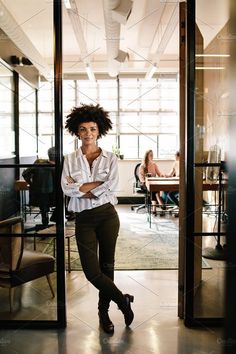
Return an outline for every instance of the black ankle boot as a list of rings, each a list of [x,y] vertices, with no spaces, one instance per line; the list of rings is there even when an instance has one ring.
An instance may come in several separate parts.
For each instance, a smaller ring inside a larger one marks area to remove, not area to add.
[[[114,332],[114,326],[112,322],[109,317],[108,312],[109,311],[99,310],[98,314],[99,318],[100,325],[104,331],[105,332],[109,334],[113,334]]]
[[[124,316],[126,326],[129,326],[132,322],[134,318],[134,314],[131,308],[131,307],[130,303],[134,301],[134,296],[128,294],[124,294],[124,299],[123,303],[119,306],[118,306],[119,308],[122,312]]]

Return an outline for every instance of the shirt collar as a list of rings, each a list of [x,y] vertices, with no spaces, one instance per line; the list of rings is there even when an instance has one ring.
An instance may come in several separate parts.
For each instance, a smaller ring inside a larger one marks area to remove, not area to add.
[[[81,147],[77,150],[77,155],[78,157],[82,157],[83,155],[83,153]],[[108,156],[107,152],[101,148],[101,154],[102,156],[107,158]]]

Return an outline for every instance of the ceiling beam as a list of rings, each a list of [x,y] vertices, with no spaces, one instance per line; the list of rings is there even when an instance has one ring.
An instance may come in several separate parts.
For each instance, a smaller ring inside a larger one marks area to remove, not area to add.
[[[95,77],[90,63],[90,57],[88,53],[87,47],[81,23],[78,9],[75,0],[64,0],[64,3],[69,17],[71,22],[76,39],[80,49],[81,59],[81,60],[85,65],[85,69],[87,73],[88,77],[91,81],[95,81]]]
[[[14,18],[10,12],[1,0],[0,1],[0,24],[1,28],[23,54],[27,58],[30,60],[37,69],[41,75],[45,77],[46,79],[51,80],[53,76],[53,74],[48,64],[47,63],[35,47],[31,41]]]
[[[154,73],[157,69],[160,62],[161,58],[164,53],[167,46],[175,30],[178,23],[179,17],[179,3],[175,4],[175,5],[170,18],[164,32],[157,49],[155,55],[154,53],[153,63],[148,69],[145,78],[150,80]]]

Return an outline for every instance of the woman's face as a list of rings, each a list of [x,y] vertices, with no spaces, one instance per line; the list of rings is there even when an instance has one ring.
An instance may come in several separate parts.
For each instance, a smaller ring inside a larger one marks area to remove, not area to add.
[[[83,145],[91,145],[96,144],[97,139],[99,135],[99,131],[98,126],[96,122],[83,122],[85,123],[81,123],[78,128],[78,135],[81,140]]]
[[[151,160],[153,160],[153,152],[151,152],[153,151],[149,152],[148,157],[149,162]]]

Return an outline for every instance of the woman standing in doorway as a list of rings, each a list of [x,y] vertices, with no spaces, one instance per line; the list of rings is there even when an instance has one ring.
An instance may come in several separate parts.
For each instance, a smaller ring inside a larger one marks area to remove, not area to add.
[[[97,141],[101,136],[105,136],[112,127],[112,123],[108,116],[108,112],[104,111],[101,106],[85,105],[73,109],[71,113],[67,116],[66,127],[70,134],[76,136],[80,139],[82,144],[79,149],[65,157],[61,182],[64,193],[71,198],[67,209],[76,212],[76,238],[82,267],[86,277],[99,291],[98,311],[100,324],[104,331],[108,333],[114,333],[114,326],[109,317],[108,312],[110,301],[113,300],[118,306],[124,316],[126,327],[132,323],[134,316],[130,303],[134,300],[133,296],[128,294],[124,294],[118,289],[114,283],[114,259],[116,242],[119,230],[119,219],[114,206],[118,201],[115,195],[118,185],[118,171],[117,158],[113,153],[105,151],[97,146]]]

